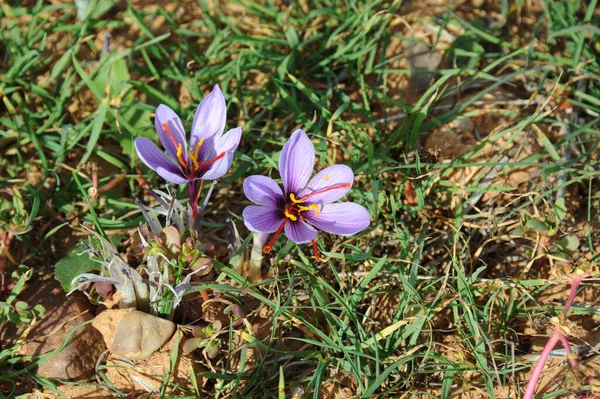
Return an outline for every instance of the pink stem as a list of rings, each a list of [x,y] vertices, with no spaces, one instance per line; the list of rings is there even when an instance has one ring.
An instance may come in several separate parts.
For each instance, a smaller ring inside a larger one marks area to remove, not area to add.
[[[538,361],[535,366],[525,392],[523,399],[532,399],[537,384],[544,366],[547,361],[550,354],[558,341],[560,340],[568,355],[573,354],[567,338],[562,334],[559,327],[555,327],[552,335],[543,350]],[[570,282],[570,293],[562,312],[566,315],[573,303],[579,287],[582,281],[591,275],[586,273],[578,276],[565,276]],[[568,356],[572,368],[578,367],[578,362],[573,358]]]
[[[526,389],[523,399],[532,399],[538,381],[540,377],[543,370],[544,366],[547,361],[550,354],[556,344],[559,340],[562,335],[559,328],[555,328],[553,333],[544,348],[537,363],[536,364]]]
[[[585,274],[575,277],[571,276],[567,276],[571,283],[570,291],[569,296],[567,300],[563,309],[563,313],[566,314],[573,303],[577,293],[577,291],[581,283],[585,278],[589,277],[589,274],[585,273]]]
[[[568,340],[566,336],[565,336],[561,333],[559,333],[559,338],[561,342],[567,353],[567,357],[570,363],[572,368],[577,368],[578,364],[577,360],[571,356],[568,356],[573,353]]]

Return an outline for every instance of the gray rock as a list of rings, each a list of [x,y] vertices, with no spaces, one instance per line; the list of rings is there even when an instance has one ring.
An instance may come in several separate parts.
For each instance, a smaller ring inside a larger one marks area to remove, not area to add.
[[[426,73],[426,71],[435,71],[439,66],[443,56],[438,52],[434,51],[432,52],[429,46],[422,42],[415,43],[411,42],[406,44],[407,54],[407,59],[411,70],[416,71],[411,73],[411,78],[413,89],[417,93],[425,91],[431,84],[435,78],[435,75],[430,73]]]

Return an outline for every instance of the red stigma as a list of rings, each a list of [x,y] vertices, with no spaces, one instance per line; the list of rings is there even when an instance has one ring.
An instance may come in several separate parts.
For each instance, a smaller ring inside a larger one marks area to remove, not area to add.
[[[171,140],[176,149],[178,145],[178,144],[174,137],[171,133],[168,126],[168,122],[166,122],[161,124],[166,133]]]
[[[352,186],[351,185],[350,183],[344,183],[346,184],[341,184],[328,187],[320,190],[314,191],[302,197],[301,200],[303,201],[315,195],[323,193],[337,189],[348,189]]]
[[[225,152],[221,152],[217,157],[213,158],[212,159],[205,162],[200,162],[199,165],[198,169],[208,166],[223,158],[224,157],[226,153]]]
[[[320,261],[321,260],[319,256],[317,244],[316,239],[313,239],[312,242],[313,249],[314,255],[316,259],[316,261]]]
[[[289,219],[285,219],[282,223],[277,230],[274,235],[265,246],[263,250],[264,250],[264,252],[268,254],[271,250],[278,237],[281,233],[283,230],[285,225],[288,220]]]

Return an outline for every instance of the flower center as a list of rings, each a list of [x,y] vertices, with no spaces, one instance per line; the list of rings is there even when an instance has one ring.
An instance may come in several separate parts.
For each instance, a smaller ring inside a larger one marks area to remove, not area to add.
[[[314,209],[317,216],[320,211],[320,206],[316,204],[312,204],[308,206],[300,205],[305,202],[303,199],[297,199],[294,193],[289,193],[289,202],[286,202],[283,212],[286,218],[279,227],[271,239],[264,248],[264,252],[267,253],[271,252],[272,247],[283,230],[287,222],[290,221],[294,222],[299,219],[303,221],[306,219],[303,213]]]
[[[201,147],[204,142],[204,138],[201,138],[197,144],[194,150],[188,153],[188,158],[192,163],[191,168],[189,163],[183,156],[183,147],[182,143],[177,143],[177,142],[169,129],[168,123],[165,122],[161,124],[163,128],[175,147],[177,148],[177,160],[182,168],[187,171],[190,179],[193,179],[194,175],[201,169],[209,166],[224,157],[226,153],[222,152],[215,157],[207,161],[198,160]]]
[[[315,212],[314,216],[317,216],[321,210],[321,206],[317,204],[313,204],[306,206],[304,205],[306,200],[316,195],[337,189],[349,189],[351,185],[348,183],[335,185],[311,192],[298,200],[293,192],[289,194],[289,201],[285,201],[283,212],[286,217],[272,237],[263,249],[265,253],[269,253],[277,239],[284,229],[287,222],[295,222],[299,220],[305,221],[305,213],[313,209]],[[319,259],[316,244],[316,243],[313,239],[313,246],[316,258]]]
[[[303,199],[296,199],[295,194],[290,192],[289,197],[291,202],[286,205],[284,211],[285,216],[292,221],[296,221],[299,219],[304,220],[303,212],[306,212],[311,210],[315,210],[315,216],[319,214],[320,210],[320,206],[316,204],[306,206],[300,205],[306,201]]]

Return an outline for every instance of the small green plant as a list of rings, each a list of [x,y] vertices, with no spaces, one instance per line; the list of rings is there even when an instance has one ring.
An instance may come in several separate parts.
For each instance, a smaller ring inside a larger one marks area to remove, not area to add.
[[[29,325],[44,314],[45,310],[43,306],[39,304],[32,306],[23,301],[17,300],[18,295],[22,293],[26,282],[32,277],[32,269],[22,265],[13,272],[11,278],[16,281],[7,298],[6,301],[0,301],[0,329],[4,328],[5,323],[11,323],[18,326]]]
[[[512,235],[521,235],[535,239],[537,234],[540,236],[540,248],[544,248],[547,252],[562,259],[569,259],[569,255],[579,247],[579,240],[576,235],[562,232],[561,227],[567,214],[566,210],[565,201],[561,198],[556,201],[552,207],[547,207],[548,211],[541,213],[537,212],[533,215],[525,210],[521,210],[521,226],[511,231]]]

